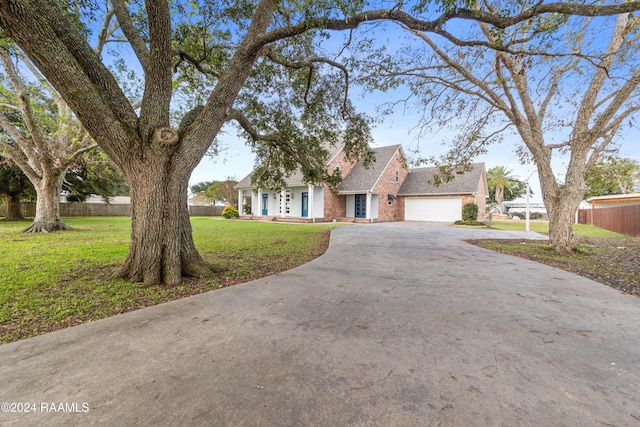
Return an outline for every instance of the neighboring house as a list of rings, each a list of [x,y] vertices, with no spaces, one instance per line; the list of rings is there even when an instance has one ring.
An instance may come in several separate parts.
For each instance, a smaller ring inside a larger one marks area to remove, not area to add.
[[[200,193],[196,194],[194,194],[189,197],[188,202],[189,206],[212,206],[213,204],[211,200],[207,198],[204,194]]]
[[[286,180],[286,188],[276,191],[258,188],[251,181],[251,173],[236,185],[241,206],[251,206],[251,214],[240,212],[242,218],[309,221],[338,221],[379,222],[408,220],[452,222],[461,218],[463,204],[473,202],[479,205],[479,219],[483,219],[488,192],[484,164],[474,164],[470,172],[457,176],[454,180],[435,188],[428,180],[438,169],[430,168],[408,169],[402,145],[372,148],[376,161],[365,169],[363,159],[353,163],[347,160],[342,147],[333,148],[327,166],[329,174],[339,168],[343,179],[336,195],[324,185],[314,185],[302,183],[302,173],[297,173]]]
[[[624,194],[601,196],[589,198],[586,202],[589,202],[592,209],[599,209],[604,208],[625,206],[636,205],[640,204],[640,193],[630,193],[628,194]]]

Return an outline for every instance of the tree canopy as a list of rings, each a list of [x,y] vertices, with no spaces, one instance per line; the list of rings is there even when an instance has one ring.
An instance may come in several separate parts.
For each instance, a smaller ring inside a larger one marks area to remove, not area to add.
[[[389,104],[412,107],[422,112],[424,120],[418,125],[428,132],[445,129],[454,137],[446,141],[450,151],[440,159],[431,156],[427,160],[446,165],[466,165],[478,154],[486,153],[490,144],[501,141],[506,133],[523,163],[535,162],[541,184],[542,195],[550,218],[550,239],[555,250],[572,251],[574,247],[572,228],[574,214],[586,191],[585,174],[598,157],[612,148],[614,139],[626,128],[633,125],[640,109],[640,36],[637,17],[627,12],[615,16],[597,19],[557,14],[540,15],[507,27],[486,20],[465,26],[467,33],[464,39],[452,36],[453,26],[443,22],[442,32],[432,34],[404,25],[409,41],[396,52],[383,45],[373,52],[365,52],[358,59],[371,87],[388,91],[408,86],[411,96]],[[519,0],[504,2],[486,2],[476,7],[501,15],[519,14],[544,4]]]
[[[621,158],[614,156],[608,156],[597,161],[587,173],[585,183],[589,189],[585,196],[586,198],[598,196],[621,194],[626,194],[634,192],[640,192],[640,162],[627,158]]]

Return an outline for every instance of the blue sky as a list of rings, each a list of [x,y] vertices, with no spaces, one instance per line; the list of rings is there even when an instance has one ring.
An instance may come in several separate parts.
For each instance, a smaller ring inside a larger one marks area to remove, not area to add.
[[[373,129],[374,146],[382,146],[402,143],[408,156],[418,146],[422,157],[444,154],[448,149],[441,144],[448,135],[443,131],[429,135],[420,135],[417,126],[421,117],[421,112],[411,109],[404,112],[400,110],[381,118],[374,109],[384,102],[404,98],[407,92],[402,89],[396,92],[363,94],[353,87],[351,98],[357,109],[381,120]],[[205,157],[194,171],[190,180],[191,185],[202,181],[223,180],[229,177],[240,180],[253,170],[254,156],[242,140],[236,137],[236,131],[229,127],[228,134],[218,139],[227,148],[217,160]],[[477,157],[475,161],[484,162],[487,169],[497,166],[503,166],[512,171],[512,175],[523,180],[530,176],[530,182],[533,193],[531,201],[542,202],[539,182],[534,164],[521,165],[514,150],[520,141],[519,136],[508,134],[502,143],[489,146],[487,153]],[[620,147],[620,155],[640,161],[640,129],[632,128],[621,134],[617,142]],[[379,23],[369,27],[369,35],[376,33],[386,38],[380,42],[390,45],[400,46],[407,41],[406,34],[394,25],[387,27]],[[563,164],[563,159],[559,158],[552,163],[559,182],[563,181],[563,175],[566,169]],[[339,45],[340,35],[336,35],[336,45]],[[335,46],[329,41],[328,50]],[[554,138],[564,138],[561,134]],[[602,25],[609,26],[604,21]]]

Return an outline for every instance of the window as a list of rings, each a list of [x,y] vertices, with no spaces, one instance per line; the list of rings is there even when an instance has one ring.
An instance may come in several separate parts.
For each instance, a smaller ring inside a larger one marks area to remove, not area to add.
[[[395,173],[395,181],[398,182],[399,182],[399,170],[396,170]]]

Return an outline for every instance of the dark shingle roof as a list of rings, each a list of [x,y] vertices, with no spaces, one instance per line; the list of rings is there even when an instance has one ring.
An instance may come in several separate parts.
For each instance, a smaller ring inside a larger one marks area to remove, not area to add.
[[[342,142],[337,142],[335,146],[327,143],[324,144],[324,148],[329,152],[328,163],[343,149],[344,145]],[[303,176],[302,172],[298,170],[290,176],[285,179],[285,181],[288,185],[297,184],[301,184],[303,181]],[[236,184],[234,188],[238,189],[243,188],[249,188],[253,187],[252,180],[253,171],[245,177]]]
[[[461,175],[455,175],[454,179],[448,182],[444,182],[437,186],[433,185],[433,177],[438,173],[439,169],[435,167],[415,168],[411,170],[400,189],[397,195],[414,195],[447,194],[471,194],[477,192],[480,180],[485,169],[484,163],[476,163],[471,165],[471,170]]]
[[[368,169],[364,167],[364,160],[360,159],[358,162],[343,180],[339,188],[339,193],[347,193],[372,191],[375,185],[396,153],[401,147],[401,145],[396,145],[374,148],[372,150],[375,154],[375,161]]]

